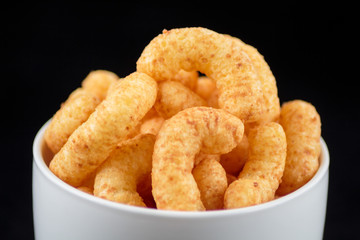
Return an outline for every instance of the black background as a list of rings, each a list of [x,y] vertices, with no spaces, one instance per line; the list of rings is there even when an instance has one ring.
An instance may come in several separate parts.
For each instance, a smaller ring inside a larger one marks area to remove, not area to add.
[[[172,8],[161,5],[83,3],[82,5],[65,4],[15,4],[1,8],[1,84],[1,179],[1,226],[4,239],[33,239],[32,198],[31,188],[32,180],[32,141],[39,128],[56,112],[60,105],[74,89],[80,86],[82,80],[91,70],[102,69],[110,70],[123,77],[135,71],[137,59],[146,45],[164,29],[179,27],[202,26],[218,32],[232,35],[255,47],[264,55],[276,78],[281,102],[296,99],[303,99],[315,105],[322,119],[322,135],[330,149],[330,182],[324,239],[355,239],[355,229],[360,223],[356,206],[359,187],[359,162],[357,138],[359,131],[359,109],[357,75],[350,73],[357,70],[351,59],[355,46],[352,42],[352,33],[358,31],[358,27],[352,28],[355,17],[349,11],[354,7],[343,4],[318,6],[296,3],[264,6],[259,4],[252,6],[237,5],[214,2],[222,5],[211,8],[199,8],[185,4]]]

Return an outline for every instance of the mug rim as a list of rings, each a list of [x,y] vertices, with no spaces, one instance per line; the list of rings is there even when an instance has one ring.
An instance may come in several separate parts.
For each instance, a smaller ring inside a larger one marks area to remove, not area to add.
[[[44,133],[51,120],[50,118],[40,129],[36,135],[33,144],[33,161],[45,178],[55,186],[67,193],[82,200],[97,206],[118,211],[123,211],[129,214],[135,214],[154,217],[179,218],[206,218],[229,217],[237,215],[244,215],[273,208],[286,203],[300,196],[314,188],[325,176],[328,171],[330,163],[330,158],[328,148],[324,139],[321,137],[320,141],[321,145],[320,166],[316,173],[308,183],[291,193],[276,199],[256,205],[242,208],[207,211],[200,212],[190,211],[185,211],[163,210],[148,208],[133,206],[115,202],[100,198],[81,191],[64,182],[51,172],[44,160],[42,154],[42,146],[44,143]]]

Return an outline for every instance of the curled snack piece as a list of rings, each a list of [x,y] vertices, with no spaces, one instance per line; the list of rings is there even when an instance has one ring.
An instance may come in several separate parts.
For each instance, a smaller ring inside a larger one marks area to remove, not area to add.
[[[137,186],[140,180],[151,172],[153,148],[155,140],[155,136],[151,134],[142,134],[123,142],[111,153],[109,157],[99,168],[96,175],[94,187],[94,195],[109,200],[126,204],[145,207],[144,202],[137,191]]]
[[[320,144],[321,130],[321,124],[320,117],[314,106],[307,102],[300,100],[295,100],[283,104],[281,109],[280,122],[284,129],[288,143],[287,150],[286,166],[284,172],[283,179],[276,194],[283,195],[287,194],[302,186],[310,180],[316,172],[319,166],[319,158],[321,150]]]
[[[264,111],[260,118],[255,122],[244,125],[246,130],[255,126],[261,124],[274,121],[278,121],[280,113],[280,102],[278,96],[278,92],[275,78],[269,66],[262,55],[258,51],[257,49],[250,45],[246,44],[239,39],[231,36],[227,36],[240,45],[243,51],[248,55],[256,70],[258,74],[258,78],[262,84],[262,88],[264,101]]]
[[[152,78],[145,74],[135,72],[118,82],[114,89],[89,117],[88,120],[75,130],[61,150],[56,154],[50,164],[50,170],[61,179],[71,185],[75,186],[79,186],[85,178],[95,170],[109,155],[115,148],[117,144],[126,138],[129,134],[140,122],[140,121],[153,105],[156,99],[157,91],[157,84]]]
[[[192,91],[195,90],[198,78],[199,75],[197,71],[188,72],[183,70],[180,70],[177,74],[170,79],[168,79],[166,80],[176,81],[181,83]]]
[[[157,84],[159,85],[158,96],[156,102],[154,106],[159,115],[166,119],[170,118],[180,111],[190,107],[203,106],[207,105],[205,101],[195,93],[181,83],[173,81],[164,81]]]
[[[219,92],[218,89],[215,89],[211,94],[207,100],[208,106],[211,107],[215,108],[219,108],[218,100],[219,96]]]
[[[103,70],[94,70],[96,71],[91,71],[83,81],[82,83],[82,87],[89,92],[93,93],[97,97],[102,100],[106,97],[109,87],[119,79],[119,77],[114,73],[109,71]]]
[[[205,76],[202,76],[198,78],[198,79],[195,90],[195,93],[207,101],[211,96],[212,94],[216,89],[216,82],[211,79]]]
[[[66,142],[71,134],[84,122],[85,122],[100,102],[100,100],[92,94],[82,88],[78,88],[73,92],[61,107],[56,113],[52,119],[50,124],[46,130],[44,137],[47,144],[53,153],[57,153],[62,147]]]
[[[274,122],[272,122],[260,126],[251,131],[248,137],[249,143],[249,158],[239,176],[239,179],[230,184],[225,194],[224,201],[224,207],[228,209],[244,207],[254,205],[272,200],[275,196],[275,192],[278,187],[282,177],[285,165],[286,153],[286,137],[284,131],[280,125]]]
[[[218,162],[220,161],[220,155],[218,154],[208,154],[201,152],[199,152],[195,157],[194,163],[196,167],[201,161],[206,160],[214,160]]]
[[[200,71],[212,79],[216,82],[216,86],[219,91],[219,104],[220,108],[224,109],[243,120],[250,121],[255,121],[259,119],[263,110],[263,97],[262,88],[255,69],[246,53],[242,51],[241,46],[234,41],[221,34],[215,32],[208,29],[207,28],[187,28],[173,29],[169,31],[164,30],[163,33],[153,39],[145,48],[137,62],[137,70],[148,74],[158,81],[170,79],[174,75],[180,70],[191,71]]]
[[[226,172],[232,175],[238,175],[241,169],[242,169],[248,158],[248,149],[249,145],[247,136],[245,134],[240,144],[235,147],[232,151],[226,154],[221,155],[220,162],[221,164],[224,168]]]
[[[225,193],[224,202],[224,209],[230,209],[246,207],[266,202],[272,200],[274,194],[268,181],[260,178],[255,180],[253,179],[243,179],[238,179],[232,182],[227,189]]]
[[[147,133],[155,135],[158,133],[164,121],[165,121],[164,118],[163,118],[159,116],[154,116],[154,117],[144,120],[140,127],[140,133],[144,134]]]
[[[191,173],[194,166],[194,160],[196,155],[201,151],[208,154],[222,154],[230,151],[241,141],[244,130],[242,120],[223,110],[204,107],[195,107],[183,110],[165,122],[158,133],[154,148],[152,173],[153,195],[158,209],[193,211],[200,211],[205,209],[200,197],[200,193],[193,176]]]
[[[226,173],[225,171],[219,162],[215,160],[210,158],[211,159],[204,159],[193,169],[192,173],[195,180],[199,189],[202,202],[206,210],[217,210],[223,208],[223,201],[225,192],[228,186]]]

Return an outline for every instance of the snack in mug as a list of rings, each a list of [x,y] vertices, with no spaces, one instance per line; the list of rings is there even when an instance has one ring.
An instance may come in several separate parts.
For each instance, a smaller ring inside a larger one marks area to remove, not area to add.
[[[150,134],[157,135],[161,127],[165,120],[163,117],[157,116],[155,116],[144,120],[141,125],[140,128],[140,133],[144,134],[148,133]]]
[[[261,83],[258,78],[256,70],[248,56],[237,42],[211,30],[198,27],[200,28],[187,28],[173,29],[169,31],[164,30],[163,33],[154,38],[145,48],[137,62],[137,71],[145,73],[152,77],[158,81],[168,80],[182,69],[186,71],[199,71],[214,80],[219,91],[219,97],[218,101],[220,107],[245,121],[255,121],[259,119],[263,111],[263,95]]]
[[[158,209],[197,211],[206,210],[201,200],[200,193],[195,180],[191,173],[194,166],[195,156],[201,151],[208,154],[222,154],[230,151],[241,141],[244,130],[242,120],[223,110],[204,107],[196,107],[183,110],[165,122],[158,133],[154,148],[152,173],[153,195]]]
[[[280,123],[283,127],[286,134],[287,142],[287,152],[286,165],[282,181],[277,192],[278,195],[285,195],[301,187],[311,179],[319,168],[319,158],[321,150],[320,142],[321,132],[321,126],[320,117],[314,106],[309,103],[302,100],[294,100],[285,103],[282,105],[280,119]]]
[[[45,134],[46,144],[56,153],[50,164],[49,169],[61,179],[79,190],[109,200],[130,205],[155,208],[163,210],[196,211],[239,208],[266,202],[290,193],[307,183],[315,174],[319,166],[321,127],[320,118],[314,106],[302,100],[289,101],[280,108],[275,79],[263,56],[253,47],[232,36],[217,33],[201,27],[165,30],[147,45],[137,62],[137,71],[120,80],[113,72],[101,70],[91,72],[82,83],[82,88],[74,91],[53,118]],[[199,77],[198,70],[206,75]]]
[[[157,92],[157,84],[152,78],[145,74],[135,72],[118,82],[113,90],[82,125],[75,130],[61,150],[56,154],[50,163],[50,170],[61,179],[71,185],[78,187],[100,164],[104,162],[109,155],[121,141],[125,139],[137,125],[154,104]]]
[[[214,160],[218,162],[220,161],[220,154],[207,154],[200,151],[195,157],[194,163],[195,165],[196,166],[204,160]]]
[[[82,191],[91,195],[93,195],[93,189],[89,187],[85,186],[81,186],[76,188],[81,191]]]
[[[104,70],[96,70],[90,72],[82,82],[82,88],[79,88],[72,92],[66,101],[62,104],[60,109],[57,111],[45,133],[45,141],[54,154],[57,153],[66,142],[71,134],[84,122],[87,120],[90,115],[105,97],[109,88],[110,84],[115,83],[118,78],[117,74]]]
[[[252,130],[248,136],[249,144],[249,158],[240,174],[238,179],[230,184],[225,194],[224,201],[224,206],[226,209],[239,208],[254,205],[273,200],[275,196],[275,192],[279,185],[284,171],[286,155],[286,137],[283,128],[279,124],[272,122],[260,126]]]
[[[152,163],[152,156],[155,139],[155,136],[151,134],[141,134],[133,138],[123,142],[117,146],[104,163],[98,168],[95,179],[94,188],[94,195],[105,199],[130,205],[146,207],[144,200],[143,200],[137,191],[137,187],[139,183],[143,178],[151,173]]]
[[[216,89],[216,85],[215,81],[210,78],[205,76],[202,76],[198,78],[198,79],[195,90],[194,90],[196,94],[203,98],[206,102],[210,98],[212,94]]]
[[[247,136],[244,134],[242,141],[230,152],[222,155],[221,154],[220,161],[221,164],[228,174],[235,175],[237,176],[245,164],[248,158],[248,151],[249,145]]]
[[[190,107],[203,106],[207,106],[206,101],[202,99],[202,98],[179,82],[171,81],[163,81],[158,83],[159,88],[158,92],[158,96],[154,106],[159,115],[164,118],[167,119],[173,116],[180,111]]]
[[[197,71],[193,71],[189,72],[182,70],[180,70],[176,75],[169,79],[167,79],[167,80],[179,82],[185,86],[186,87],[193,91],[196,87],[197,82],[199,75]]]
[[[210,158],[214,155],[206,155],[211,157],[208,159],[204,159],[197,165],[193,169],[192,173],[199,189],[200,193],[201,200],[206,210],[217,210],[223,208],[223,201],[225,192],[228,186],[227,178],[225,170],[217,160]]]
[[[82,84],[82,88],[92,93],[101,100],[104,100],[108,92],[109,87],[113,84],[117,82],[119,78],[116,74],[110,71],[104,70],[94,70],[96,71],[91,71],[83,81]]]
[[[56,112],[51,121],[48,127],[45,132],[44,138],[48,146],[55,155],[59,151],[67,141],[70,136],[81,124],[87,120],[90,115],[94,112],[96,107],[101,103],[100,99],[95,96],[84,89],[78,88],[70,94],[68,98],[62,105],[60,109]]]
[[[278,93],[275,78],[269,66],[262,55],[258,51],[257,49],[250,45],[246,44],[239,39],[228,35],[225,36],[234,41],[241,46],[242,50],[248,55],[255,68],[257,72],[258,79],[260,80],[262,87],[264,102],[263,101],[264,110],[261,116],[257,121],[245,123],[245,128],[247,132],[255,126],[269,122],[278,121],[280,113],[280,102],[278,97]]]

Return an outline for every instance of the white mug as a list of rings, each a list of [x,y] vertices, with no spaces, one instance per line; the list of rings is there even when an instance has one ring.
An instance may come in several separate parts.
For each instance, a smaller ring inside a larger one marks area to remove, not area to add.
[[[158,240],[167,239],[171,240],[200,239],[212,240],[243,239],[250,240],[254,239],[281,240],[322,240],[325,221],[329,172],[329,154],[325,141],[321,139],[322,153],[320,159],[320,166],[316,174],[307,184],[290,194],[272,201],[254,206],[238,209],[201,212],[185,212],[150,209],[120,204],[96,197],[78,190],[67,184],[55,176],[48,168],[48,150],[43,139],[44,132],[49,122],[40,129],[35,138],[33,146],[33,210],[35,239],[40,240],[86,240],[135,239]]]

